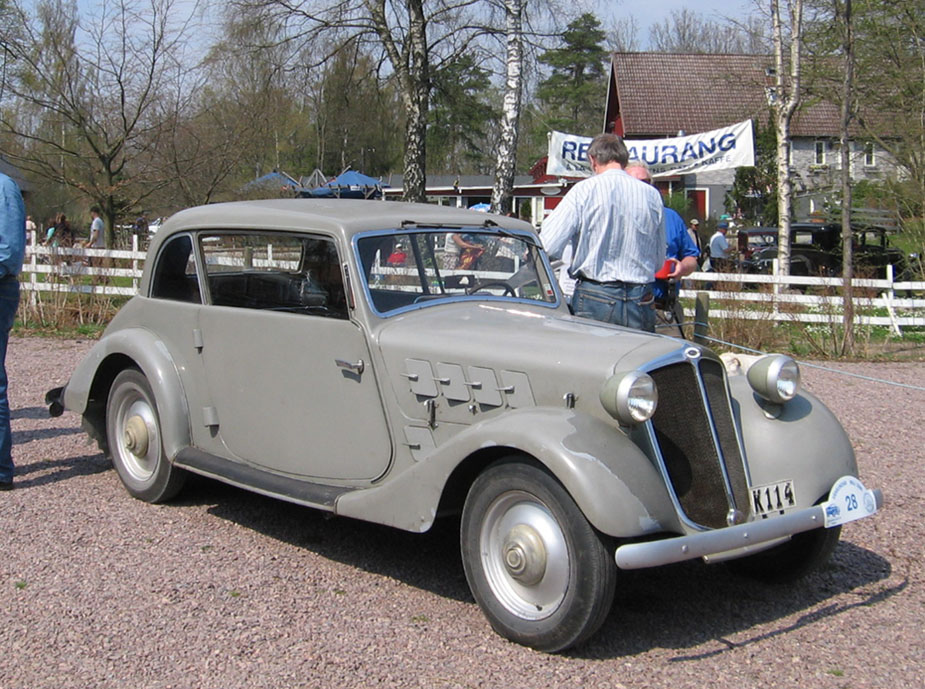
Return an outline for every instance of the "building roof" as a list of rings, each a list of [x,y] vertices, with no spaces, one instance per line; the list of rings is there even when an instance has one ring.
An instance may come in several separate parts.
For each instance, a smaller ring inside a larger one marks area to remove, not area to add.
[[[766,124],[769,113],[766,88],[773,83],[765,71],[774,64],[771,55],[681,54],[643,52],[619,52],[612,55],[612,72],[607,104],[607,126],[620,119],[624,137],[673,137],[682,130],[689,134],[712,130],[751,118]],[[836,104],[814,101],[804,103],[794,118],[791,130],[792,136],[836,136],[839,130],[839,112]]]

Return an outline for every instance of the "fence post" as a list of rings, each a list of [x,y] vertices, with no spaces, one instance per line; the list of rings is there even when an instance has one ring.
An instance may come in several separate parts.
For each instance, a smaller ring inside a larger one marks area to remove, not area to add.
[[[37,258],[36,254],[37,242],[37,231],[33,230],[30,234],[30,245],[31,249],[30,264],[31,271],[30,280],[30,305],[34,308],[37,304]]]
[[[892,264],[886,264],[886,279],[890,282],[888,290],[882,293],[882,298],[884,299],[887,311],[891,324],[891,331],[896,335],[902,337],[902,332],[898,323],[896,314],[894,309],[893,302],[895,295],[894,280],[895,282],[894,267]]]
[[[709,328],[709,293],[704,291],[699,291],[696,296],[695,307],[694,342],[703,345],[707,344],[705,337]]]
[[[138,269],[138,265],[137,254],[139,250],[139,240],[137,232],[132,234],[132,250],[133,254],[132,265],[133,276],[132,283],[133,288],[137,293],[138,289],[138,280],[136,276]]]

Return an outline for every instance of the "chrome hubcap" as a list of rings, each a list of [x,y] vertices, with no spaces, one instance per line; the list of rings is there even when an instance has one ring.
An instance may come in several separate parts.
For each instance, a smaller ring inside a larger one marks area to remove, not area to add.
[[[527,620],[542,620],[554,614],[564,599],[568,589],[570,564],[567,541],[562,529],[549,509],[532,494],[516,490],[500,494],[488,508],[483,516],[480,533],[480,553],[483,572],[495,597],[510,613]]]
[[[535,529],[525,524],[518,524],[512,528],[508,534],[503,547],[503,555],[504,563],[510,575],[523,584],[530,586],[539,583],[546,571],[546,550],[541,538]]]
[[[142,457],[146,455],[148,450],[148,429],[143,418],[137,414],[128,419],[125,425],[123,437],[123,441],[127,450],[137,457]]]

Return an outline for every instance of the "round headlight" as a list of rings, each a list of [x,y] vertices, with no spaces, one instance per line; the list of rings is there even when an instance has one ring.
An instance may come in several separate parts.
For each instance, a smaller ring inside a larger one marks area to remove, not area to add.
[[[761,358],[750,367],[747,372],[747,378],[754,391],[761,397],[773,403],[781,404],[794,398],[800,390],[800,373],[798,364],[790,357],[779,354],[772,354]]]
[[[658,395],[654,380],[647,374],[636,370],[617,374],[607,380],[602,387],[600,395],[601,402],[607,412],[623,424],[630,425],[645,422],[653,416],[657,407]]]

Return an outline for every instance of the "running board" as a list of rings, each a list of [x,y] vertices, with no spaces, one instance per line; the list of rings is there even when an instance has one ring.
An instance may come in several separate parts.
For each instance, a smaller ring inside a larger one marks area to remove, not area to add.
[[[348,487],[322,484],[291,478],[225,459],[190,447],[180,450],[174,461],[175,466],[260,494],[298,504],[333,512],[338,497],[356,489]]]

